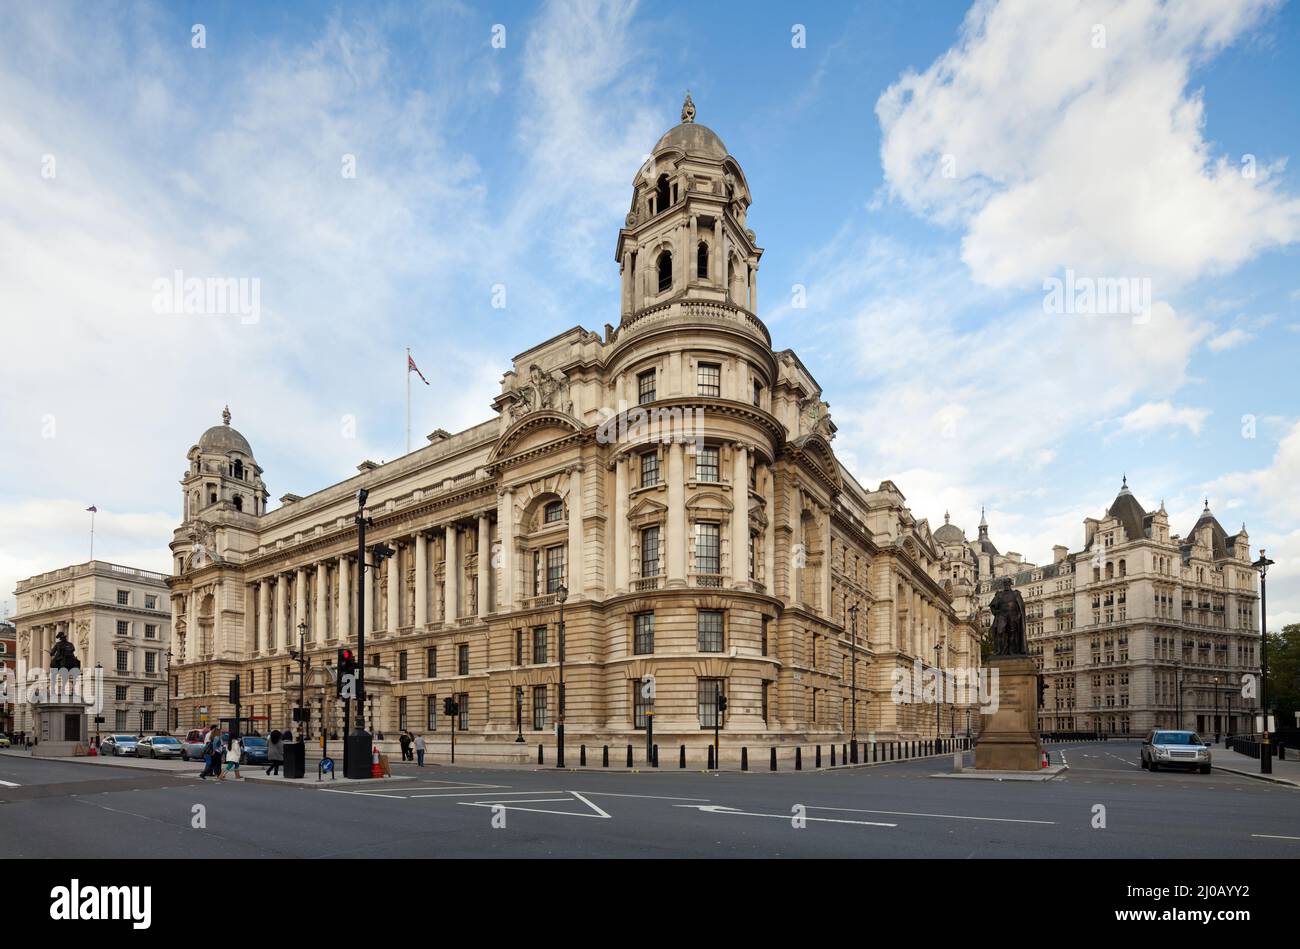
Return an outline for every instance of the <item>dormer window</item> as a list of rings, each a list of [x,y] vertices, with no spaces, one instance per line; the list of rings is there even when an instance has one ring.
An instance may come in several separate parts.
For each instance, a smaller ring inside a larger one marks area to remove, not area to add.
[[[657,260],[658,290],[660,293],[670,290],[672,286],[672,254],[668,251],[664,251],[659,256]]]

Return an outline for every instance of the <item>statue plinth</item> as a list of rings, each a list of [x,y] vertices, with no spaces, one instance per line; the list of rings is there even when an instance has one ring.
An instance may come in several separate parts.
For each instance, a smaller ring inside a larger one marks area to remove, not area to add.
[[[1040,769],[1042,751],[1037,728],[1037,663],[1031,657],[1001,656],[987,661],[987,668],[998,670],[998,703],[996,712],[985,716],[982,729],[975,748],[975,768],[982,770],[1033,771]]]
[[[87,706],[81,702],[43,702],[32,704],[38,742],[32,747],[32,755],[38,757],[70,757],[88,754]]]

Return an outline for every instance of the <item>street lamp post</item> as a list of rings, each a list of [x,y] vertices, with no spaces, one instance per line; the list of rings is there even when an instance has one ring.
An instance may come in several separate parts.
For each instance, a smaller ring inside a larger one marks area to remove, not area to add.
[[[556,768],[565,768],[564,743],[565,703],[564,665],[565,653],[565,637],[564,606],[568,591],[566,586],[562,582],[556,589],[556,598],[559,605],[558,649],[559,655],[559,680],[557,702],[557,757]]]
[[[355,688],[356,718],[353,732],[345,738],[345,769],[347,778],[366,779],[371,778],[372,739],[365,726],[365,639],[366,529],[374,523],[365,513],[368,490],[362,487],[356,494],[358,506],[353,522],[357,525],[357,557],[358,569],[357,592],[357,672]],[[394,552],[384,544],[375,546],[373,569],[377,569],[383,558]]]
[[[942,696],[941,694],[936,697],[936,734],[935,748],[937,749],[940,739]],[[941,641],[935,645],[936,661],[935,671],[936,673],[936,685],[942,688],[942,684],[940,680],[942,669],[940,664],[941,660],[941,653],[943,645]]]
[[[1266,574],[1268,569],[1275,561],[1267,558],[1265,550],[1261,548],[1259,559],[1252,565],[1259,571],[1261,580],[1261,672],[1260,705],[1262,715],[1261,756],[1261,774],[1272,774],[1271,751],[1269,733],[1267,690],[1268,667],[1268,650],[1266,604]]]
[[[1214,687],[1215,709],[1214,729],[1215,733],[1215,744],[1219,744],[1221,733],[1219,709],[1220,676],[1213,677]]]
[[[305,636],[307,629],[307,625],[304,620],[298,624],[297,629],[299,636],[299,648],[296,652],[290,651],[291,658],[298,661],[300,669],[300,691],[298,707],[299,712],[298,717],[299,729],[305,740],[306,736],[306,730],[303,716],[305,692]]]
[[[1182,697],[1181,676],[1181,661],[1175,660],[1173,664],[1175,669],[1176,679],[1176,718],[1174,726],[1175,729],[1181,729],[1182,722],[1181,715],[1181,701]]]
[[[102,714],[97,714],[95,723],[96,727],[96,745],[97,753],[100,746],[100,719],[103,717]],[[102,682],[102,663],[97,662],[95,667],[96,669],[96,677],[98,682]]]
[[[856,604],[849,609],[851,620],[851,643],[852,647],[851,658],[851,667],[852,671],[851,688],[851,763],[858,764],[858,752],[856,724],[856,707],[857,703],[856,694],[856,626],[859,606]]]
[[[170,676],[170,663],[173,656],[172,650],[168,649],[165,654],[166,663],[165,684],[165,729],[169,735],[172,729],[172,722],[170,712],[170,700],[172,688]]]

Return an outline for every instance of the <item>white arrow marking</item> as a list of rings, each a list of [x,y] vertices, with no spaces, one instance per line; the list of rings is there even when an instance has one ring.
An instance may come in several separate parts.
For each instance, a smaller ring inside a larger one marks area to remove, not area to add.
[[[611,815],[592,802],[588,798],[576,791],[568,791],[572,798],[550,799],[543,801],[526,801],[506,803],[500,802],[475,802],[463,801],[455,802],[463,806],[474,806],[494,808],[499,807],[504,810],[526,811],[567,816],[584,817],[604,819],[612,819]],[[583,813],[559,811],[532,807],[516,806],[520,804],[546,803],[572,800],[574,798],[579,799],[596,813]]]
[[[16,783],[0,780],[0,786],[9,787],[18,787],[22,785]]]
[[[771,814],[741,811],[733,808],[719,805],[687,805],[680,804],[672,806],[697,809],[702,812],[722,814],[737,816],[748,816],[772,818],[788,821],[794,820],[794,815]],[[845,824],[895,828],[898,824],[879,822],[816,817],[804,817],[800,820]]]

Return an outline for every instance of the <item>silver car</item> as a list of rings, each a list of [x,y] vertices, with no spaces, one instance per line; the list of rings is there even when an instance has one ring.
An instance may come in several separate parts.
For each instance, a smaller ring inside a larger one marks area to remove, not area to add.
[[[1195,731],[1153,729],[1144,737],[1141,748],[1141,763],[1143,768],[1154,772],[1163,767],[1195,768],[1205,775],[1211,772],[1211,750]]]
[[[132,735],[117,734],[104,737],[101,743],[101,754],[108,754],[114,756],[132,756],[136,755],[137,737]]]
[[[179,740],[170,736],[148,736],[141,739],[136,743],[136,757],[156,759],[177,758],[182,758],[182,746]]]

